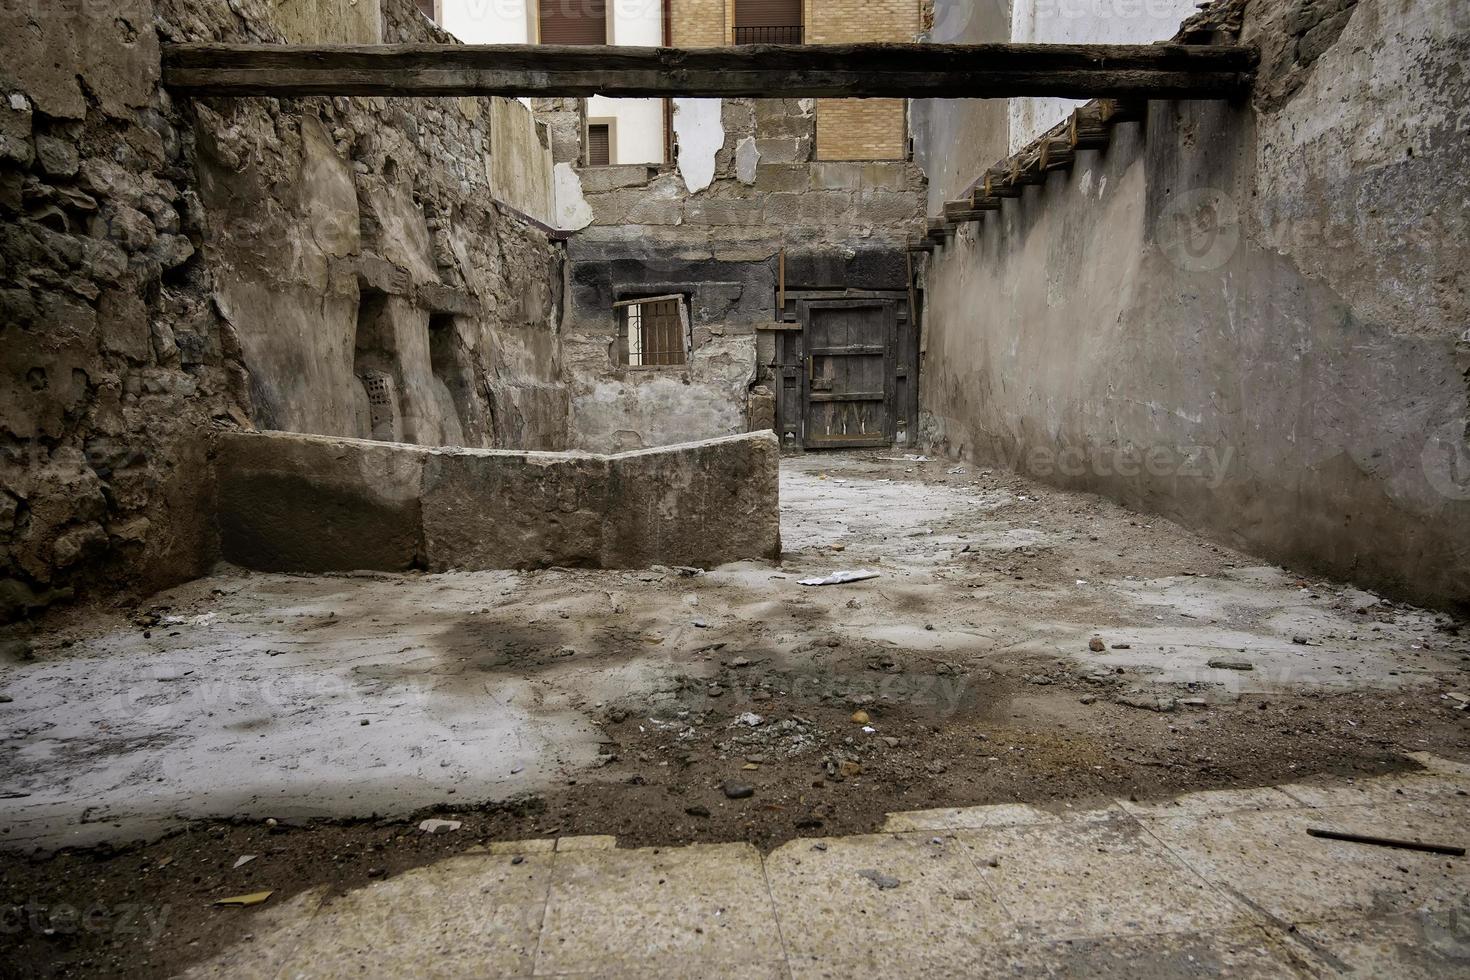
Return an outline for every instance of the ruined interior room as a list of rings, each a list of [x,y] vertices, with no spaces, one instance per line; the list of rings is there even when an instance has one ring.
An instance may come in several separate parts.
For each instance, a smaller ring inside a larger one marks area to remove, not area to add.
[[[1470,4],[1445,0],[9,0],[0,14],[0,977],[1450,977],[1470,975],[1470,56]]]

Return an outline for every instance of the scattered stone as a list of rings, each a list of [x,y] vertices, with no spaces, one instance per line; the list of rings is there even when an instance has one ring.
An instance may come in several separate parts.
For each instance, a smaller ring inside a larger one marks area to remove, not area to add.
[[[460,830],[462,826],[462,821],[435,819],[426,819],[417,826],[420,831],[431,834],[436,834],[442,832],[454,832]]]
[[[874,869],[868,869],[857,872],[858,876],[869,881],[881,890],[890,890],[899,887],[901,883],[899,879],[884,874]]]
[[[746,712],[739,716],[737,720],[738,723],[752,728],[760,726],[764,722],[764,718],[757,714],[750,712]]]
[[[721,786],[726,797],[732,800],[748,799],[754,796],[755,792],[755,788],[747,784],[728,781]]]
[[[1094,636],[1089,642],[1089,649],[1093,652],[1104,652],[1106,648],[1106,645],[1102,638]]]
[[[1244,660],[1231,658],[1216,658],[1210,660],[1208,663],[1209,668],[1238,671],[1252,671],[1256,668],[1253,663]]]
[[[751,662],[748,658],[740,657],[730,661],[728,665],[732,668],[736,669],[748,667]]]
[[[684,812],[689,816],[703,818],[710,818],[711,812],[707,807],[700,805],[695,805],[686,808]]]
[[[517,855],[512,858],[511,863],[516,866],[520,865],[524,863],[524,856],[520,855]]]
[[[866,725],[870,722],[870,715],[865,711],[860,710],[855,712],[849,717],[853,723]]]
[[[1097,702],[1097,697],[1090,695],[1086,695],[1079,699],[1081,704],[1086,705],[1091,705]]]
[[[1112,649],[1117,650],[1127,650],[1131,649],[1131,644],[1125,643],[1118,643],[1112,645]]]
[[[863,767],[858,763],[849,760],[841,762],[838,768],[839,774],[844,777],[854,777],[863,773]]]
[[[242,855],[233,863],[232,869],[237,869],[257,859],[258,855],[250,854]]]
[[[1297,635],[1292,638],[1293,644],[1300,645],[1310,645],[1309,639],[1301,635]]]
[[[707,695],[712,698],[717,698],[723,696],[724,690],[718,685],[711,685],[707,690]]]
[[[828,845],[824,842],[819,841],[813,844],[811,849],[814,851],[823,852],[828,851]]]
[[[1175,699],[1163,698],[1154,695],[1137,692],[1126,692],[1115,697],[1114,701],[1119,704],[1144,710],[1166,713],[1174,711],[1176,707]]]
[[[368,868],[367,874],[369,878],[381,878],[386,876],[386,870],[378,867]]]

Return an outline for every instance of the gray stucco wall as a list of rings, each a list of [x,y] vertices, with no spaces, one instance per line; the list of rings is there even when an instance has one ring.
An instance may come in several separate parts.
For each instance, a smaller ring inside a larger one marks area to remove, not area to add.
[[[915,159],[928,177],[927,213],[940,216],[944,202],[959,200],[987,166],[1008,154],[1008,113],[1006,100],[916,100],[911,103],[910,114],[915,142]],[[934,0],[934,21],[926,38],[933,43],[974,44],[1003,42],[1011,40],[1011,0]]]
[[[1366,0],[1313,6],[1274,0],[1249,6],[1243,39],[1263,47],[1262,75],[1252,104],[1153,103],[1147,122],[1117,128],[1112,144],[978,225],[968,225],[929,268],[929,339],[922,398],[929,444],[952,454],[1011,465],[1062,485],[1097,491],[1277,560],[1348,577],[1416,599],[1456,606],[1470,601],[1470,446],[1466,440],[1470,370],[1467,203],[1470,198],[1466,14],[1456,0]]]

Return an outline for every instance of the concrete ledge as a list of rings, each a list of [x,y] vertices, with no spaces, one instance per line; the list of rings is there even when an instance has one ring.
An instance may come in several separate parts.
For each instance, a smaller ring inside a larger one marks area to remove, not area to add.
[[[769,431],[614,456],[440,449],[287,433],[226,433],[219,438],[215,456],[218,483],[217,514],[224,560],[261,571],[432,570],[528,569],[553,566],[623,568],[662,564],[710,567],[745,559],[776,559],[779,555],[779,442]]]

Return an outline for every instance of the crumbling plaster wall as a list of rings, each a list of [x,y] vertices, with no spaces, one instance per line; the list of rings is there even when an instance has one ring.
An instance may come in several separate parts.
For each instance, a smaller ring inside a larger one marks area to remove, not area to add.
[[[907,161],[821,162],[814,160],[816,113],[813,100],[700,100],[697,107],[678,107],[685,122],[677,167],[625,166],[581,169],[576,177],[589,224],[568,240],[568,297],[564,339],[571,398],[570,444],[590,451],[613,451],[741,432],[750,424],[746,393],[762,377],[756,354],[756,327],[775,321],[781,252],[785,250],[788,288],[905,289],[904,256],[907,237],[922,233],[925,185],[922,171]],[[631,371],[616,365],[617,300],[672,294],[687,296],[693,330],[691,361],[683,370]]]
[[[1304,3],[1297,0],[1252,0],[1242,38],[1263,48],[1261,76],[1250,104],[1154,102],[1146,123],[1121,126],[1107,151],[1084,153],[1075,168],[1007,205],[1001,217],[966,226],[929,269],[929,339],[923,391],[930,443],[951,454],[1015,466],[1062,485],[1101,492],[1266,556],[1369,583],[1417,600],[1464,605],[1470,598],[1470,373],[1467,207],[1470,185],[1466,74],[1470,45],[1462,5],[1452,0]]]
[[[10,620],[91,585],[145,592],[205,572],[216,554],[208,457],[210,429],[276,425],[345,434],[361,432],[364,410],[352,364],[358,304],[365,291],[382,294],[380,330],[408,336],[434,318],[455,342],[405,344],[404,357],[418,363],[424,439],[472,444],[557,448],[565,443],[566,392],[559,373],[560,252],[543,229],[490,200],[486,101],[268,100],[177,102],[159,87],[159,36],[172,40],[302,40],[313,23],[335,40],[423,40],[443,37],[404,0],[363,0],[337,20],[292,19],[275,0],[123,0],[107,4],[66,1],[0,6],[5,52],[0,62],[0,563],[0,621]]]

